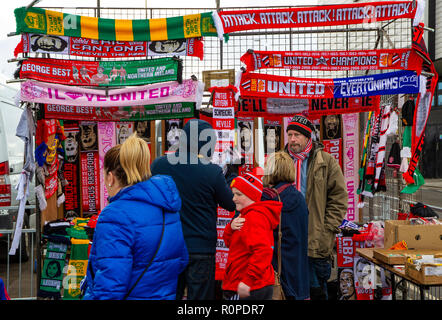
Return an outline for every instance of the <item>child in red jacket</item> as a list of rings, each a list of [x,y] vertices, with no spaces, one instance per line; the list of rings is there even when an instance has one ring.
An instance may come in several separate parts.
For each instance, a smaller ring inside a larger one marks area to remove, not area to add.
[[[233,195],[233,200],[240,215],[225,227],[223,239],[229,250],[229,255],[222,287],[225,299],[268,300],[273,296],[274,272],[272,265],[273,248],[274,244],[273,231],[279,224],[282,203],[274,201],[260,201],[263,187],[262,181],[257,177],[249,173],[247,173],[234,179],[231,184]]]

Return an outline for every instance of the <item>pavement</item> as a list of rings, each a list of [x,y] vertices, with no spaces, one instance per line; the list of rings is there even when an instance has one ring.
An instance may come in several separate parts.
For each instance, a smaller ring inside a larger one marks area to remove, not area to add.
[[[422,186],[421,187],[422,189],[431,188],[442,189],[442,179],[423,179],[425,180],[425,184]],[[441,204],[442,202],[442,197],[441,199]]]

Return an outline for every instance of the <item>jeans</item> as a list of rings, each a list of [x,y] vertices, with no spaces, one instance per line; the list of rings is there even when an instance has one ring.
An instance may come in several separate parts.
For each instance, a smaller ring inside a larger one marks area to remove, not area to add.
[[[179,275],[177,289],[177,293],[176,300],[182,300],[186,286],[187,288],[187,300],[215,300],[215,254],[189,254],[189,263],[183,272]]]
[[[311,300],[328,300],[327,281],[330,277],[331,273],[331,264],[329,259],[318,258],[314,258],[308,257],[309,265],[310,294]]]

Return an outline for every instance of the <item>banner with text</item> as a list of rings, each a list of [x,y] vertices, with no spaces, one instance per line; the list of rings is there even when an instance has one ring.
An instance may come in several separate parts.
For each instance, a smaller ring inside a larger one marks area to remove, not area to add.
[[[292,116],[295,114],[305,114],[312,118],[317,118],[321,116],[333,114],[340,114],[362,112],[366,112],[379,109],[380,101],[380,96],[364,96],[366,97],[344,98],[301,99],[295,98],[276,98],[254,97],[243,97],[237,105],[236,112],[236,116],[251,117],[256,117],[279,118],[282,116]]]
[[[394,94],[412,94],[419,92],[419,78],[415,71],[399,71],[372,75],[344,78],[330,78],[326,79],[312,78],[301,78],[246,72],[242,73],[239,85],[240,95],[244,97],[293,98],[319,99],[324,98],[344,98]]]
[[[298,70],[319,70],[323,71],[360,70],[382,70],[387,69],[418,70],[421,66],[420,58],[412,49],[381,49],[379,50],[361,50],[339,51],[259,51],[249,50],[240,59],[246,66],[248,71],[252,71],[267,68],[276,68]]]
[[[368,23],[406,18],[413,19],[419,22],[422,16],[423,12],[422,6],[419,0],[417,6],[413,6],[413,1],[384,1],[380,2],[375,2],[320,6],[277,9],[234,10],[213,11],[213,19],[218,33],[218,37],[222,40],[224,34],[240,31],[261,29],[314,27],[327,26],[346,25]]]
[[[166,104],[180,102],[191,102],[196,103],[197,110],[201,106],[204,85],[200,82],[189,79],[183,80],[181,84],[176,81],[164,82],[150,85],[130,87],[122,89],[103,90],[69,86],[57,84],[53,84],[31,80],[27,80],[21,83],[21,100],[30,102],[61,105],[89,106],[106,107],[121,107],[141,105],[162,104]]]
[[[171,81],[182,82],[182,60],[173,58],[162,58],[146,60],[112,61],[90,61],[36,58],[30,58],[23,61],[20,72],[20,79],[32,79],[46,82],[69,85],[92,86],[130,86],[141,85]]]
[[[153,41],[121,41],[99,40],[84,38],[53,35],[46,35],[30,33],[22,34],[21,44],[17,46],[15,54],[22,53],[36,53],[59,54],[74,56],[105,58],[117,58],[159,56],[194,56],[203,61],[204,49],[202,38],[192,38],[171,40]]]
[[[153,120],[157,120],[183,118],[189,118],[194,117],[195,109],[195,103],[189,102],[178,102],[174,103],[159,104],[140,106],[114,107],[75,106],[47,104],[44,105],[44,114],[45,118],[55,119],[76,120],[105,121],[130,121]]]

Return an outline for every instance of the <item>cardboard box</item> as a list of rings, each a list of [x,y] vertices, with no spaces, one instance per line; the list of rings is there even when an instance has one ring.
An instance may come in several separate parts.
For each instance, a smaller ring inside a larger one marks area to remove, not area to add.
[[[407,261],[408,257],[413,256],[425,254],[432,255],[442,253],[442,250],[425,250],[421,249],[405,250],[391,250],[383,248],[377,248],[373,250],[373,257],[378,260],[387,264],[392,265],[405,265],[406,261]]]
[[[442,264],[430,264],[422,263],[419,270],[413,262],[409,258],[405,265],[405,273],[410,277],[419,281],[420,283],[428,285],[442,285]],[[435,257],[442,258],[442,254],[438,254],[440,255],[435,255]]]
[[[436,250],[442,248],[442,225],[411,225],[409,220],[385,220],[384,239],[384,248],[388,249],[398,242],[403,240],[407,243],[408,249],[431,249]]]

